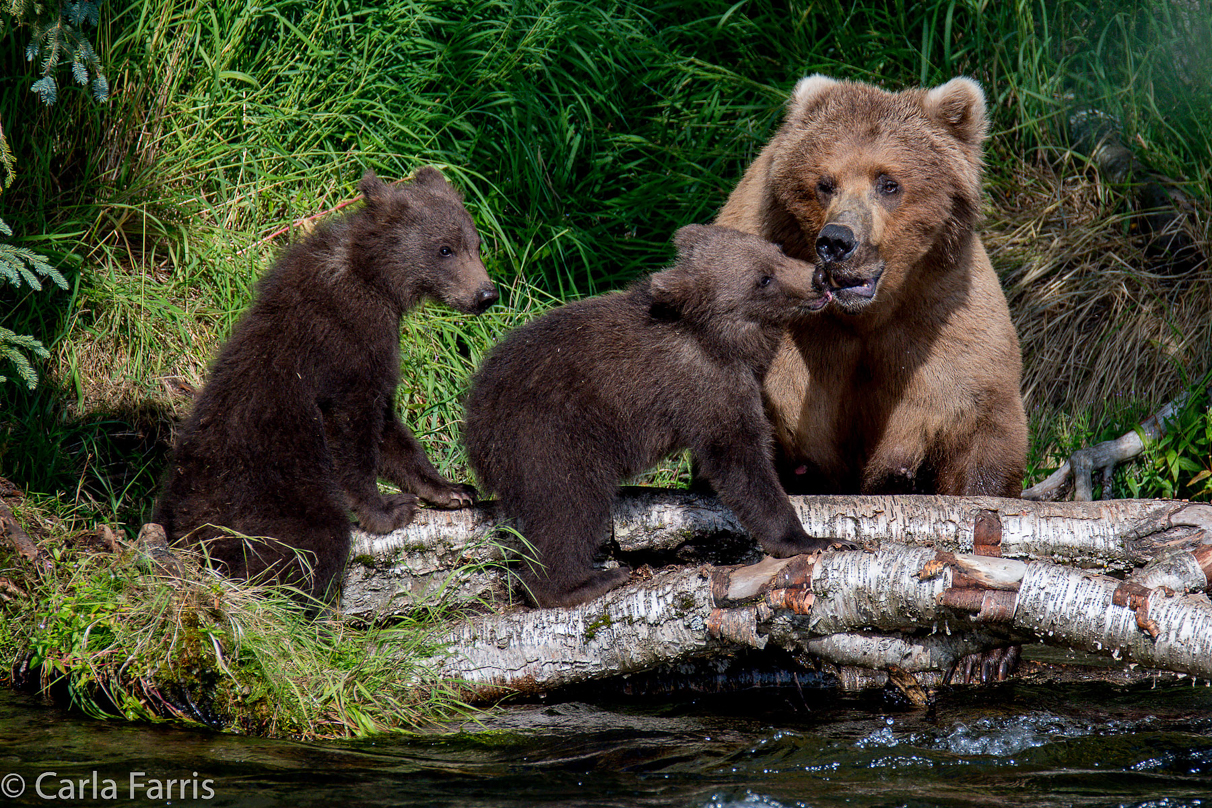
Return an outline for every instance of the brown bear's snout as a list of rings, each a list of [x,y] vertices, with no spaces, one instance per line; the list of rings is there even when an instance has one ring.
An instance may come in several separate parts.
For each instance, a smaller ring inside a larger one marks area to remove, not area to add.
[[[473,299],[472,309],[473,313],[478,314],[482,313],[499,299],[499,294],[494,285],[488,283],[481,286],[476,292]]]
[[[853,312],[866,305],[874,297],[883,266],[874,247],[866,241],[869,227],[861,214],[848,209],[821,228],[814,243],[819,260],[818,266],[826,288],[831,292],[841,308]]]
[[[845,225],[835,223],[825,224],[818,235],[815,246],[817,254],[825,264],[840,263],[852,257],[860,244],[852,229]]]

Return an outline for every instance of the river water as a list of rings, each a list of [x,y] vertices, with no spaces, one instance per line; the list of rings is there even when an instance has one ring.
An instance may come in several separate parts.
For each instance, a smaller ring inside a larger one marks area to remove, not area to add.
[[[42,705],[27,695],[0,691],[0,805],[125,804],[269,806],[432,806],[503,807],[676,806],[680,808],[776,808],[788,806],[1212,806],[1212,687],[1187,682],[1116,687],[1100,684],[1033,685],[1019,682],[986,689],[966,688],[944,692],[931,712],[906,709],[877,696],[845,698],[821,689],[783,689],[678,701],[625,699],[522,705],[498,710],[481,721],[445,733],[327,742],[258,739],[170,727],[97,721]]]

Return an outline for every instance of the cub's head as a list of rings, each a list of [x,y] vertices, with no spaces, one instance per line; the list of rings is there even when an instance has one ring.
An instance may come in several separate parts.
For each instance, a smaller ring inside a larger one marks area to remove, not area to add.
[[[818,262],[838,309],[852,315],[899,298],[903,287],[932,282],[929,277],[913,278],[917,273],[942,272],[957,262],[959,251],[966,248],[979,215],[983,140],[988,126],[983,92],[973,80],[958,77],[938,87],[890,93],[869,85],[814,75],[800,80],[792,95],[784,123],[772,142],[771,187],[773,208],[782,218],[772,237],[783,240],[787,253]]]
[[[384,289],[404,309],[424,298],[436,300],[463,312],[479,314],[498,299],[498,294],[488,277],[480,256],[481,239],[458,193],[436,169],[427,167],[419,170],[411,181],[390,185],[384,183],[370,170],[365,173],[358,187],[365,199],[365,212],[355,233],[352,248],[362,259],[362,270],[370,274],[369,282]]]
[[[654,302],[677,312],[687,320],[721,326],[740,326],[779,327],[797,315],[820,310],[830,301],[830,293],[822,288],[823,278],[813,278],[818,274],[813,264],[788,257],[775,245],[759,237],[721,226],[688,225],[678,230],[673,239],[679,254],[673,266],[652,276],[650,286]]]

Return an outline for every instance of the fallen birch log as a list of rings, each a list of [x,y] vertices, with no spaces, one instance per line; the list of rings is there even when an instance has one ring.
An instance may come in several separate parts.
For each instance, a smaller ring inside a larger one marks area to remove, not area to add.
[[[1212,534],[1212,506],[1165,500],[1126,500],[1055,503],[981,497],[903,496],[792,496],[792,502],[808,534],[866,544],[890,541],[926,546],[947,551],[1064,562],[1102,571],[1127,572],[1162,555],[1192,549]],[[493,535],[500,518],[492,502],[460,511],[421,510],[412,524],[389,535],[372,535],[355,531],[352,557],[344,579],[343,613],[361,619],[382,618],[441,600],[452,605],[485,603],[498,607],[511,603],[505,569],[506,553],[520,549],[507,535]],[[627,488],[615,503],[610,550],[632,566],[756,561],[762,554],[731,513],[712,497],[684,491]],[[983,531],[975,529],[982,514],[991,514]]]
[[[709,566],[663,573],[575,608],[536,610],[482,616],[460,624],[446,639],[452,651],[442,666],[443,675],[465,681],[470,699],[490,699],[513,693],[534,693],[593,679],[645,670],[660,664],[747,646],[764,647],[773,642],[794,651],[805,651],[817,638],[830,637],[856,660],[905,669],[837,636],[871,629],[913,631],[925,636],[912,640],[924,647],[936,636],[981,631],[1000,641],[1033,637],[1046,644],[1081,650],[1147,666],[1212,678],[1212,604],[1205,595],[1179,595],[1163,587],[1148,588],[1105,576],[1052,564],[947,552],[886,542],[875,552],[829,552],[730,568]],[[898,662],[924,653],[924,665],[946,664],[949,657],[904,647]],[[1212,575],[1212,553],[1203,553],[1205,583]]]

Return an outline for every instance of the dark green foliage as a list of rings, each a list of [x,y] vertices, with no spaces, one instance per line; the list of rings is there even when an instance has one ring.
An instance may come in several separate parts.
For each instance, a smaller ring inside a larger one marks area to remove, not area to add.
[[[421,379],[399,402],[445,472],[460,474],[455,441],[466,374],[498,334],[542,305],[612,288],[671,259],[668,238],[680,224],[709,221],[780,119],[784,96],[799,77],[817,71],[897,88],[969,74],[984,84],[994,121],[988,181],[996,205],[1015,205],[1006,177],[1064,150],[1066,113],[1075,103],[1108,110],[1152,165],[1191,182],[1189,193],[1205,201],[1212,174],[1212,54],[1206,5],[1143,0],[1112,4],[959,2],[877,3],[706,0],[697,4],[506,0],[274,0],[268,3],[157,1],[106,4],[90,36],[114,85],[107,105],[67,91],[48,109],[28,89],[36,67],[25,59],[32,28],[10,29],[0,43],[0,118],[21,170],[0,213],[72,285],[69,294],[49,289],[34,297],[0,284],[0,327],[58,346],[35,394],[14,383],[0,387],[0,472],[39,492],[75,491],[90,509],[137,514],[148,505],[173,414],[183,403],[165,396],[163,380],[178,377],[197,385],[220,340],[248,302],[252,283],[285,239],[254,248],[268,233],[349,199],[363,167],[393,179],[435,163],[461,188],[486,242],[486,262],[499,284],[515,292],[493,319],[479,323],[426,311],[410,327],[405,373]],[[88,27],[84,4],[68,5],[77,26]]]
[[[98,101],[107,100],[109,93],[109,83],[101,68],[100,60],[85,32],[86,26],[97,26],[99,19],[99,0],[70,0],[61,4],[15,0],[10,6],[10,11],[19,23],[28,23],[31,29],[25,52],[26,60],[37,63],[41,77],[30,87],[47,107],[53,105],[58,98],[58,86],[54,73],[62,63],[69,62],[73,77],[78,84],[91,87],[94,98]]]
[[[0,283],[18,287],[25,285],[36,291],[42,291],[40,276],[48,278],[57,285],[66,290],[68,284],[61,274],[47,263],[44,257],[26,248],[0,243]],[[50,355],[41,342],[31,336],[17,334],[0,325],[0,366],[6,361],[14,365],[21,380],[32,390],[37,385],[37,375],[25,354],[27,351],[44,360]],[[0,218],[0,234],[6,237],[12,237],[12,231],[4,221]],[[7,381],[6,376],[0,375],[0,385]]]

